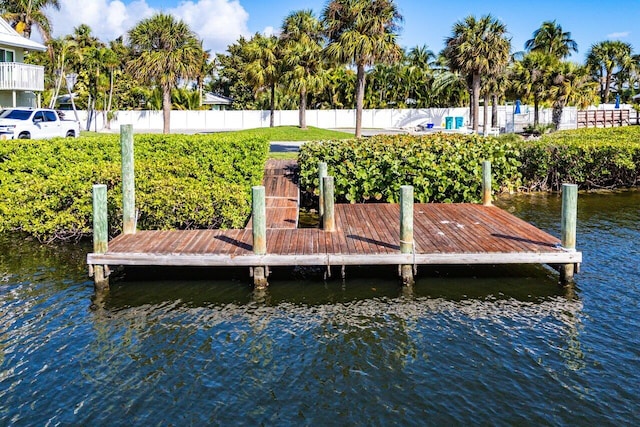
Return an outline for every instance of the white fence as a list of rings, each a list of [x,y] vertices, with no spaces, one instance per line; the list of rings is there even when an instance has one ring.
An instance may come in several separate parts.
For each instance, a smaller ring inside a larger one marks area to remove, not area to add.
[[[172,132],[200,132],[268,127],[270,120],[270,111],[235,110],[219,111],[190,111],[172,110],[170,124]],[[412,129],[419,125],[430,123],[436,128],[444,127],[446,117],[462,117],[465,125],[469,126],[469,108],[430,108],[428,109],[401,109],[363,110],[362,128],[383,129]],[[117,111],[110,125],[111,130],[118,130],[121,124],[132,124],[135,131],[160,131],[163,127],[162,111],[136,110],[134,111]],[[355,110],[307,110],[307,125],[327,129],[355,128]],[[498,106],[498,126],[502,132],[510,132],[519,131],[533,122],[533,107],[521,106],[521,114],[514,114],[514,106]],[[289,125],[294,126],[298,125],[298,110],[280,110],[275,112],[275,126]],[[577,111],[575,107],[566,107],[563,113],[560,129],[572,129],[577,127]],[[106,129],[103,112],[98,112],[91,125],[91,130],[101,131]],[[552,109],[540,109],[539,114],[541,124],[551,123]],[[82,129],[86,129],[87,117],[86,111],[78,111]],[[479,122],[482,126],[484,109],[480,108]],[[73,119],[73,114],[70,110],[65,117]]]

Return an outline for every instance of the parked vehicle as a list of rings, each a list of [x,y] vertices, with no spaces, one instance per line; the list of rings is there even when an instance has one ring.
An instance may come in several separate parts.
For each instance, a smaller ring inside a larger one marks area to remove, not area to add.
[[[71,120],[63,120],[55,110],[47,109],[19,108],[8,108],[0,111],[0,139],[41,139],[59,137],[78,137],[80,133],[79,121]]]

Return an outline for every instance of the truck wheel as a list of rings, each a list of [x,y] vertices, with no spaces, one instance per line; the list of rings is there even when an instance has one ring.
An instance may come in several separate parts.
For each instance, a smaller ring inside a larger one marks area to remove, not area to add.
[[[68,132],[67,130],[66,137],[69,138],[74,138],[75,136],[75,132],[73,130],[69,130]]]
[[[27,132],[23,132],[19,134],[18,138],[21,139],[30,139],[30,134]]]

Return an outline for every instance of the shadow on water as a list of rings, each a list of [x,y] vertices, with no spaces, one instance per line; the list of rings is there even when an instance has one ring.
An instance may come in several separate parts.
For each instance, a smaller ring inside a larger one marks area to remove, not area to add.
[[[262,292],[254,291],[246,268],[189,269],[175,268],[126,268],[121,280],[113,281],[110,290],[104,299],[106,309],[116,310],[126,307],[175,302],[182,306],[193,307],[213,307],[231,304],[242,305],[259,303],[270,306],[289,304],[312,306],[340,303],[349,303],[371,299],[425,298],[458,301],[473,299],[482,300],[500,300],[511,299],[524,302],[542,301],[567,295],[567,291],[559,286],[557,273],[545,267],[526,265],[504,266],[420,266],[415,286],[408,288],[402,286],[397,276],[397,269],[392,266],[364,267],[346,267],[346,278],[342,279],[340,267],[331,268],[331,277],[324,278],[327,271],[325,267],[308,268],[276,268],[271,271],[269,288]]]

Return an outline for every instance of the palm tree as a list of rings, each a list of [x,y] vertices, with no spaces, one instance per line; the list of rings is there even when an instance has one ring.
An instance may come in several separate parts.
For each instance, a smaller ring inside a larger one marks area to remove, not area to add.
[[[45,45],[47,45],[49,58],[53,63],[54,57],[53,48],[49,43],[52,38],[52,28],[51,23],[48,17],[43,11],[48,7],[52,7],[58,11],[60,8],[59,0],[0,0],[0,11],[2,11],[2,18],[8,21],[13,28],[20,34],[27,38],[31,37],[33,27],[35,26],[41,35]]]
[[[594,103],[597,99],[597,83],[590,78],[587,67],[574,64],[570,62],[560,62],[553,71],[551,77],[552,84],[549,90],[549,94],[553,101],[553,109],[552,120],[557,129],[561,121],[563,110],[566,105],[576,105],[581,108],[585,108]]]
[[[525,49],[530,52],[534,51],[541,52],[551,55],[559,59],[563,59],[569,56],[571,52],[578,53],[578,45],[571,37],[571,32],[564,32],[561,26],[554,21],[546,21],[542,23],[540,28],[534,31],[533,38],[525,41]]]
[[[288,86],[299,94],[299,127],[307,130],[306,119],[307,97],[309,93],[318,91],[324,82],[324,70],[325,66],[322,56],[322,42],[323,36],[321,23],[313,14],[311,10],[294,11],[284,19],[282,28],[281,39],[283,46],[283,57],[287,69],[284,74],[284,81],[288,82]]]
[[[249,42],[246,46],[246,52],[248,59],[248,63],[245,70],[247,79],[253,87],[255,94],[266,89],[270,90],[270,127],[274,127],[274,116],[276,93],[276,87],[280,78],[281,56],[278,40],[276,36],[264,36],[260,34],[256,34]]]
[[[202,55],[201,45],[197,37],[183,21],[176,21],[173,16],[160,13],[141,21],[128,33],[132,56],[127,65],[127,69],[136,79],[155,84],[162,89],[163,127],[163,133],[169,133],[170,129],[171,89],[175,87],[179,79],[188,79],[196,76]]]
[[[459,71],[471,78],[472,110],[472,127],[474,131],[478,132],[478,123],[479,101],[482,76],[496,73],[508,63],[510,55],[510,41],[506,36],[506,26],[489,14],[478,19],[473,16],[469,16],[462,21],[458,21],[453,27],[452,34],[445,40],[446,46],[443,52],[452,71]]]
[[[51,24],[49,19],[43,11],[48,7],[52,7],[57,10],[61,8],[58,0],[0,0],[0,9],[2,12],[2,18],[8,21],[13,28],[20,34],[27,38],[31,38],[32,28],[34,25],[40,33],[45,44],[51,40]]]
[[[534,107],[534,126],[539,125],[539,109],[540,103],[549,97],[548,90],[550,86],[550,76],[554,67],[559,62],[556,58],[550,55],[539,52],[529,52],[519,61],[515,61],[511,69],[511,79],[514,92],[521,98],[533,97]]]
[[[391,62],[401,57],[401,49],[396,41],[400,23],[402,18],[393,0],[330,0],[323,12],[323,19],[329,43],[325,50],[328,57],[341,63],[355,64],[357,76],[355,93],[356,101],[356,125],[355,136],[360,138],[362,129],[362,112],[364,101],[366,78],[365,68],[379,62]]]
[[[587,65],[599,81],[601,90],[601,101],[605,103],[609,101],[610,90],[615,71],[620,71],[624,69],[626,65],[630,63],[631,53],[632,49],[630,44],[620,41],[616,41],[606,40],[593,45],[587,55]]]

